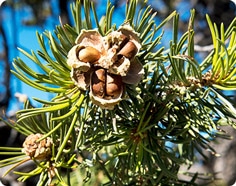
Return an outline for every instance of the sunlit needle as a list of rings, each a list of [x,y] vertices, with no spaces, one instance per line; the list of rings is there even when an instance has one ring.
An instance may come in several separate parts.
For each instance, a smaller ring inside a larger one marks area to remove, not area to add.
[[[1,7],[2,3],[6,0],[0,0],[0,5]]]

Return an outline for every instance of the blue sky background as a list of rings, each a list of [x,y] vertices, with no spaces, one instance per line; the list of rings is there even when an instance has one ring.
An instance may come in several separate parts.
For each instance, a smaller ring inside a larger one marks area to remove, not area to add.
[[[19,57],[32,69],[37,69],[37,66],[17,50],[17,47],[21,48],[27,51],[33,50],[35,52],[40,49],[38,43],[37,44],[36,31],[42,33],[45,29],[53,32],[55,26],[59,24],[59,15],[58,0],[51,0],[52,15],[48,17],[45,23],[42,27],[38,26],[27,26],[23,24],[23,22],[29,20],[32,15],[30,8],[24,7],[19,7],[13,11],[9,6],[5,6],[5,1],[1,7],[2,15],[2,23],[7,34],[9,50],[9,58],[12,62],[14,58]],[[32,100],[33,96],[42,99],[50,99],[54,96],[50,93],[44,92],[33,88],[26,84],[20,81],[12,75],[11,82],[11,87],[12,95],[16,92],[21,92],[19,93],[25,94]],[[113,16],[113,22],[118,26],[123,23],[125,12],[125,2],[120,8],[115,10]],[[22,107],[22,104],[18,102],[18,100],[13,96],[12,97],[8,111],[9,115],[13,114]],[[106,1],[98,1],[97,10],[98,18],[105,14],[106,10]],[[39,106],[40,104],[33,101],[35,106]],[[4,90],[0,88],[0,92]],[[69,4],[68,7],[70,9]]]
[[[50,31],[54,30],[55,26],[59,24],[58,18],[59,16],[58,0],[52,0],[50,1],[52,9],[52,15],[48,17],[44,25],[40,27],[41,26],[24,26],[23,22],[30,19],[32,15],[30,8],[24,7],[19,7],[13,11],[9,6],[5,6],[5,1],[0,8],[0,11],[2,11],[2,23],[9,39],[8,41],[8,45],[10,49],[9,59],[13,62],[13,58],[19,57],[29,65],[32,69],[37,69],[37,66],[23,55],[16,50],[16,46],[28,51],[32,50],[36,52],[39,48],[36,37],[36,31],[42,33],[45,29]],[[50,99],[54,96],[50,93],[46,93],[30,87],[24,83],[12,76],[11,83],[11,87],[13,98],[10,105],[9,111],[13,113],[23,107],[14,96],[14,92],[19,92],[25,94],[27,94],[29,98],[36,97],[42,99]],[[177,7],[177,10],[180,14],[180,19],[188,21],[190,14],[190,5],[188,0],[181,0]],[[113,17],[113,22],[118,26],[123,22],[125,13],[125,2],[123,6],[115,10]],[[105,14],[106,8],[106,0],[99,0],[97,6],[97,13],[99,17]],[[165,36],[161,43],[164,45],[168,45],[171,38],[171,30],[165,30]],[[160,1],[149,1],[151,5],[156,6],[160,11],[163,7]],[[38,103],[34,102],[35,106],[39,106]],[[0,86],[0,92],[4,90]],[[158,23],[162,20],[157,20]],[[1,74],[1,67],[0,72]]]
[[[6,32],[8,40],[9,52],[9,59],[11,63],[15,57],[19,57],[29,65],[32,69],[37,69],[37,66],[27,58],[19,52],[18,53],[17,47],[21,48],[27,51],[33,50],[36,51],[39,49],[39,44],[38,46],[36,35],[36,31],[42,33],[45,29],[53,31],[55,25],[59,24],[58,18],[59,14],[58,6],[56,0],[51,1],[53,9],[53,15],[48,18],[45,23],[42,27],[38,26],[27,26],[23,24],[23,22],[30,19],[32,15],[31,10],[26,7],[21,7],[14,10],[9,7],[10,6],[5,6],[5,1],[1,7],[2,14],[2,23]],[[18,102],[18,101],[14,96],[14,92],[19,92],[27,95],[29,98],[36,97],[43,99],[51,99],[51,94],[45,92],[39,91],[36,89],[32,88],[24,83],[20,81],[12,75],[11,80],[11,87],[12,97],[8,111],[10,115],[21,108],[22,108],[22,104]],[[34,102],[35,106],[38,106],[36,102]],[[16,24],[11,24],[14,23]]]
[[[32,18],[32,14],[31,9],[27,7],[19,7],[14,10],[7,6],[5,1],[0,8],[0,11],[2,11],[2,23],[6,32],[8,40],[8,45],[10,49],[9,58],[12,62],[14,58],[19,57],[32,69],[37,69],[37,66],[17,50],[17,47],[21,48],[27,51],[33,50],[35,52],[40,49],[37,40],[36,35],[36,31],[42,34],[44,30],[48,30],[52,32],[55,28],[56,25],[59,25],[59,15],[58,0],[51,0],[52,15],[48,17],[43,26],[27,26],[22,23]],[[33,88],[17,79],[12,74],[11,81],[11,87],[12,97],[8,111],[9,115],[13,114],[22,107],[22,103],[19,103],[17,99],[13,96],[17,92],[27,95],[32,102],[32,98],[35,97],[42,99],[50,99],[54,96],[50,93],[44,92]],[[121,8],[114,11],[113,21],[118,25],[120,25],[124,19],[125,8]],[[106,7],[103,1],[98,1],[98,8],[97,14],[101,17],[106,12]],[[34,106],[39,106],[40,104],[33,101]],[[0,87],[0,92],[4,91],[4,87]],[[68,3],[68,8],[70,9],[69,5]],[[0,73],[1,73],[2,67]]]

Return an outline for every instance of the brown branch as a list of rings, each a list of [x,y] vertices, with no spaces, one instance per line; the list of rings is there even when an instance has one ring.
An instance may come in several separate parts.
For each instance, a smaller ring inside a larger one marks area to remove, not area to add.
[[[10,89],[10,72],[9,55],[9,49],[7,43],[7,38],[3,26],[1,18],[0,16],[0,33],[2,35],[3,41],[3,54],[2,59],[1,61],[5,64],[1,65],[4,66],[3,79],[3,85],[5,86],[6,90],[5,95],[3,99],[0,103],[0,107],[4,107],[7,108],[9,103],[9,100],[11,96]],[[0,15],[1,17],[2,12],[1,14],[1,9],[0,11]]]

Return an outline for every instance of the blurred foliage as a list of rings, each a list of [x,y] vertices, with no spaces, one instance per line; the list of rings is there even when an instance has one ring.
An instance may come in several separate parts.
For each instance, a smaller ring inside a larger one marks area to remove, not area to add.
[[[18,180],[24,181],[33,176],[40,175],[38,185],[68,185],[83,184],[77,178],[81,178],[90,185],[100,184],[109,185],[194,185],[199,173],[194,174],[189,182],[178,179],[179,167],[184,164],[191,166],[196,160],[196,152],[204,156],[203,149],[208,150],[217,155],[208,143],[217,137],[222,138],[230,138],[221,131],[220,127],[226,125],[235,127],[235,121],[236,111],[228,97],[222,94],[222,90],[234,90],[236,81],[235,76],[236,19],[234,19],[225,31],[223,23],[219,30],[207,15],[207,20],[211,33],[213,45],[213,49],[203,61],[195,61],[194,24],[195,10],[191,11],[188,26],[184,33],[180,33],[179,14],[175,11],[171,12],[158,26],[155,21],[156,14],[150,6],[138,6],[138,0],[129,0],[126,5],[126,11],[124,23],[129,23],[139,35],[142,47],[136,57],[142,64],[144,68],[144,76],[142,80],[137,86],[126,84],[126,93],[122,101],[112,110],[102,109],[91,102],[88,91],[82,91],[75,85],[70,76],[71,69],[67,64],[67,56],[69,51],[75,44],[76,39],[83,29],[89,30],[96,28],[101,35],[106,35],[112,31],[117,29],[118,25],[112,24],[112,14],[115,7],[108,1],[105,16],[101,18],[97,17],[96,8],[93,2],[85,1],[81,5],[80,0],[70,5],[74,20],[74,27],[68,24],[56,26],[54,33],[47,31],[35,34],[41,49],[36,52],[18,49],[42,70],[36,72],[18,57],[13,62],[14,69],[12,73],[22,81],[34,88],[48,92],[55,93],[55,97],[48,101],[33,98],[44,105],[35,109],[27,99],[24,109],[17,112],[17,118],[16,122],[2,118],[1,120],[14,129],[26,136],[39,133],[44,135],[38,142],[49,137],[54,141],[51,149],[52,153],[49,159],[41,160],[30,158],[22,152],[22,148],[0,147],[0,155],[7,155],[11,156],[0,161],[0,167],[12,165],[6,174],[13,170],[15,174],[19,175]],[[159,47],[161,42],[164,38],[165,28],[164,26],[171,22],[173,26],[172,30],[173,34],[168,47]],[[23,172],[15,171],[14,168],[30,160],[35,163],[36,168],[29,172]],[[94,28],[92,22],[96,23]]]

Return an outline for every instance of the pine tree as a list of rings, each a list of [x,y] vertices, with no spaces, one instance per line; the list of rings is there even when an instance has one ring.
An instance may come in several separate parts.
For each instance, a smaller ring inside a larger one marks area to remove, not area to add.
[[[17,112],[17,118],[15,122],[2,118],[5,123],[27,137],[21,148],[9,147],[0,147],[0,155],[9,155],[10,157],[0,161],[0,167],[13,165],[5,174],[13,170],[19,176],[18,181],[24,181],[36,175],[40,175],[37,185],[74,185],[86,183],[90,186],[94,183],[108,185],[194,185],[198,174],[192,175],[192,179],[187,182],[178,178],[180,165],[186,165],[191,166],[196,160],[196,152],[203,154],[203,149],[210,149],[213,153],[217,154],[209,144],[213,139],[228,137],[221,131],[221,126],[227,125],[235,127],[236,111],[231,102],[230,98],[224,95],[221,90],[230,91],[236,89],[235,71],[236,54],[236,18],[225,31],[223,23],[219,31],[214,23],[206,16],[211,33],[214,50],[202,61],[196,61],[194,50],[194,10],[191,11],[188,30],[179,37],[179,13],[173,12],[157,26],[155,19],[155,14],[150,6],[143,8],[137,6],[137,0],[127,1],[125,19],[122,25],[112,24],[112,14],[115,8],[108,0],[105,17],[99,18],[96,13],[96,8],[93,2],[85,0],[83,4],[79,1],[70,5],[74,20],[74,27],[68,24],[56,26],[54,34],[46,30],[43,34],[35,33],[40,47],[37,52],[18,49],[41,69],[40,73],[35,71],[19,58],[14,59],[12,73],[22,81],[34,88],[51,93],[54,97],[49,101],[33,98],[43,106],[35,109],[28,99],[25,103],[24,108]],[[159,47],[163,37],[162,27],[171,22],[173,26],[173,36],[168,47]],[[18,166],[28,161],[35,162],[35,168],[29,172],[18,172],[14,170]]]

